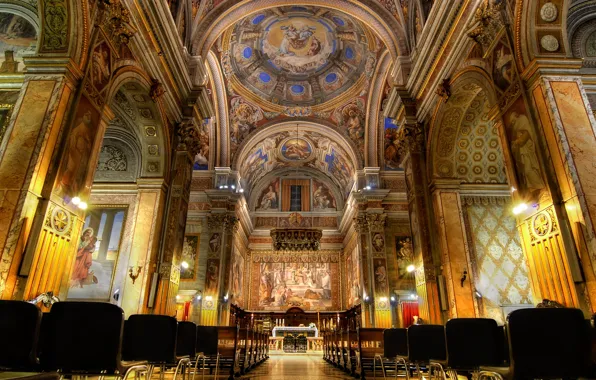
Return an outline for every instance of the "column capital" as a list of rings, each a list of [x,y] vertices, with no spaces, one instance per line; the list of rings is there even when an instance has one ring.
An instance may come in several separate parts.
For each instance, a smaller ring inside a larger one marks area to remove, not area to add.
[[[178,139],[177,151],[187,151],[193,157],[197,154],[200,148],[200,131],[198,125],[194,119],[186,119],[177,125],[176,131]]]
[[[425,139],[423,127],[422,123],[417,122],[413,124],[407,124],[402,127],[398,133],[398,138],[399,142],[398,149],[403,158],[409,154],[416,153],[423,153],[425,146]]]
[[[385,223],[386,225],[387,214],[381,213],[383,214],[377,213],[371,213],[366,215],[366,221],[371,232],[382,232],[384,231]]]
[[[368,222],[365,214],[360,214],[353,218],[354,228],[357,233],[363,233],[368,232]]]
[[[238,219],[236,216],[226,213],[219,214],[213,214],[208,216],[207,223],[208,228],[210,231],[225,230],[223,231],[230,230],[236,230],[238,227]]]

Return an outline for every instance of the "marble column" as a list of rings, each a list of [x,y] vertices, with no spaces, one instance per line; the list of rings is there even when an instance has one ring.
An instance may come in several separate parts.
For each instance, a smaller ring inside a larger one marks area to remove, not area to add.
[[[562,207],[549,209],[537,215],[529,221],[524,240],[537,247],[541,247],[541,254],[537,253],[529,257],[530,268],[533,273],[534,291],[537,297],[555,300],[568,306],[585,308],[588,313],[596,313],[596,181],[596,169],[593,164],[596,153],[596,121],[580,77],[541,76],[537,78],[531,87],[531,93],[536,112],[542,125],[542,131],[556,178],[556,191],[560,193]],[[554,239],[558,244],[553,246],[541,242]],[[557,223],[561,218],[564,223]]]
[[[176,315],[176,296],[178,292],[180,277],[180,259],[183,247],[192,175],[193,161],[200,145],[199,135],[200,131],[194,119],[184,121],[177,126],[177,146],[173,156],[170,184],[165,216],[159,267],[159,281],[154,309],[154,314]]]
[[[436,236],[433,232],[432,215],[432,206],[428,186],[424,147],[425,142],[422,124],[414,123],[404,125],[400,131],[400,151],[402,159],[402,165],[405,170],[408,204],[413,242],[416,290],[418,295],[420,318],[426,323],[442,323],[442,316],[439,298],[437,276],[440,263],[434,242]]]
[[[374,299],[373,289],[371,283],[370,267],[369,263],[370,259],[368,254],[369,250],[369,228],[365,213],[359,213],[354,219],[354,229],[357,235],[356,240],[356,246],[358,251],[358,255],[360,274],[359,272],[360,282],[359,286],[362,290],[360,296],[359,294],[362,309],[361,322],[362,327],[374,327],[374,305],[369,301]]]
[[[443,273],[445,277],[446,287],[449,299],[454,301],[449,305],[448,318],[472,318],[477,317],[475,301],[472,268],[468,259],[468,249],[466,239],[465,226],[459,192],[459,180],[446,180],[442,181],[434,180],[433,200],[442,258]],[[465,272],[466,280],[461,281]]]
[[[52,168],[54,151],[58,148],[60,132],[66,124],[74,95],[76,74],[70,71],[70,65],[57,63],[51,59],[36,59],[35,63],[28,64],[28,68],[18,101],[7,129],[4,141],[0,150],[0,299],[20,298],[24,295],[18,289],[18,282],[24,282],[20,275],[27,275],[31,262],[20,268],[38,209],[43,206],[44,185],[49,172]],[[68,245],[78,226],[67,210],[61,209],[50,216],[46,221],[58,236],[57,243]],[[57,294],[60,288],[61,273],[54,273],[55,275],[39,278],[38,285],[45,291],[54,290]],[[56,269],[69,265],[68,258],[55,256]],[[38,295],[33,293],[25,295],[26,298]]]

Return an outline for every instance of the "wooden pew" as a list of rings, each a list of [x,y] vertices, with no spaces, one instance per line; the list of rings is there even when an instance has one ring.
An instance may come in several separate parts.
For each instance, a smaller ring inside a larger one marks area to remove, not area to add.
[[[356,331],[358,344],[355,353],[356,362],[355,375],[361,379],[364,380],[367,371],[372,372],[375,354],[383,354],[384,350],[383,341],[383,336],[384,328],[362,328],[358,327]]]
[[[220,355],[220,371],[222,373],[221,369],[230,367],[228,380],[233,380],[234,378],[237,359],[236,351],[237,351],[239,328],[238,326],[218,326],[218,351]]]

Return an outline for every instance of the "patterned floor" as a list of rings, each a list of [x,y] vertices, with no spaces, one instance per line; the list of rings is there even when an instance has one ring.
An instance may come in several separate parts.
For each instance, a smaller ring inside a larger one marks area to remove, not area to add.
[[[282,354],[280,355],[273,355],[264,363],[250,372],[242,379],[263,380],[267,379],[302,380],[337,379],[343,380],[346,379],[354,379],[323,360],[321,354],[313,355],[300,355]]]

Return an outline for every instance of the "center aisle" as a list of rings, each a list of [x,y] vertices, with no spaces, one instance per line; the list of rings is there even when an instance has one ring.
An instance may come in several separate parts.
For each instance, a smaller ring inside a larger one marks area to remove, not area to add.
[[[284,354],[276,355],[274,354],[264,363],[241,378],[258,380],[273,379],[299,380],[338,379],[353,379],[352,377],[323,360],[322,354],[304,355],[298,355]]]

